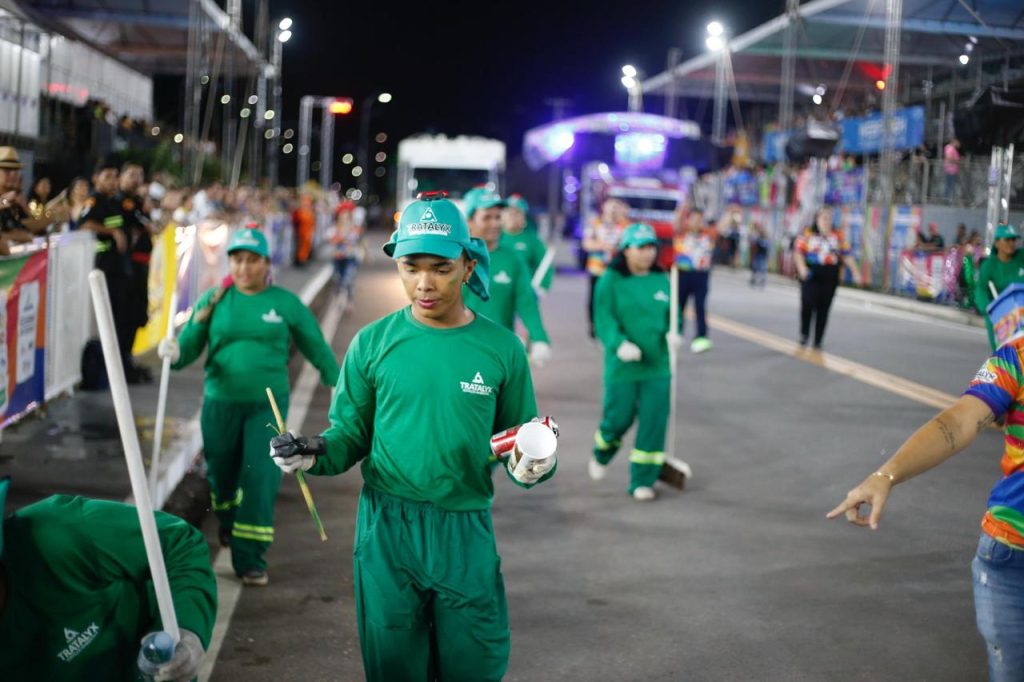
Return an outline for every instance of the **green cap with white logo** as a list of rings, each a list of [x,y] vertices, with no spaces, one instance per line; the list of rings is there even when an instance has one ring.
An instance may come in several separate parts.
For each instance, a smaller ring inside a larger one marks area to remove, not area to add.
[[[506,202],[495,192],[485,187],[475,187],[465,193],[463,197],[465,212],[466,216],[471,218],[473,214],[476,210],[482,210],[496,207],[501,208],[506,206]]]
[[[244,250],[252,252],[264,258],[269,258],[269,249],[267,240],[265,236],[261,231],[251,228],[246,228],[237,231],[233,234],[229,242],[227,251],[229,255],[235,251]]]
[[[1018,239],[1020,236],[1017,230],[1012,225],[1004,224],[999,224],[994,233],[994,240],[1007,239]]]
[[[640,247],[652,244],[657,245],[659,241],[653,227],[645,223],[635,223],[628,226],[624,231],[620,240],[620,248],[623,249],[630,247]]]
[[[383,246],[383,251],[393,259],[420,254],[437,256],[442,258],[457,259],[464,253],[478,262],[468,285],[478,296],[485,300],[489,298],[488,288],[489,280],[489,254],[485,243],[481,240],[472,238],[464,216],[457,206],[446,198],[446,192],[426,192],[418,195],[418,199],[409,205],[401,214],[398,227]]]

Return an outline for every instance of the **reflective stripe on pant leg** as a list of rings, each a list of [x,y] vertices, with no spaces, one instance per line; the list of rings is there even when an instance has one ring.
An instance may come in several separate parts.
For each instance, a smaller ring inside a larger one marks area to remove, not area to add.
[[[648,487],[653,486],[658,477],[665,459],[664,453],[670,401],[671,379],[668,375],[661,378],[651,379],[641,382],[638,403],[638,422],[635,448],[631,456],[631,491],[638,487]]]
[[[250,570],[266,570],[266,562],[264,556],[274,538],[274,507],[281,480],[281,472],[268,455],[268,444],[273,432],[266,426],[276,421],[269,404],[264,403],[251,403],[243,406],[246,411],[243,432],[243,459],[239,479],[239,486],[245,492],[236,513],[231,539],[232,563],[236,573],[241,575]],[[283,415],[287,415],[288,405],[287,396],[276,396]]]
[[[615,455],[621,443],[621,438],[631,426],[636,413],[639,382],[619,382],[606,384],[604,388],[602,421],[595,436],[594,458],[601,464],[608,464]]]
[[[649,452],[637,450],[633,450],[630,456],[630,485],[629,492],[632,493],[637,487],[652,487],[658,479],[662,467],[665,461],[665,456],[663,452]]]
[[[243,496],[238,479],[242,461],[241,449],[244,413],[236,404],[206,396],[203,401],[201,416],[204,455],[207,465],[207,479],[211,492],[211,505],[222,528],[230,528],[233,523],[236,510]]]

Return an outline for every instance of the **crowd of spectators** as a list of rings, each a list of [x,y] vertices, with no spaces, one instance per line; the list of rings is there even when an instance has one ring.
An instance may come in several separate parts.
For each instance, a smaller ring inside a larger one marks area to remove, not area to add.
[[[26,193],[22,180],[23,165],[13,147],[0,147],[0,257],[12,254],[12,248],[66,232],[91,230],[96,236],[96,267],[105,273],[127,377],[132,384],[151,381],[148,371],[132,363],[131,346],[136,333],[148,321],[148,269],[155,236],[169,225],[192,225],[207,219],[222,219],[234,224],[263,223],[266,216],[274,214],[290,215],[295,235],[294,263],[301,265],[311,260],[317,205],[322,198],[314,187],[300,191],[293,188],[261,188],[245,185],[230,188],[217,180],[200,187],[179,186],[168,175],[158,172],[146,177],[143,167],[132,162],[118,164],[106,160],[98,164],[91,178],[76,177],[57,193],[48,177],[37,177]]]

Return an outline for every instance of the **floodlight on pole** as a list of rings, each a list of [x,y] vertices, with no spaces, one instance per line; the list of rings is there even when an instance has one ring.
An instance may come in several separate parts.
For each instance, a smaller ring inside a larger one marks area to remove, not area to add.
[[[620,79],[623,86],[630,90],[636,87],[637,81],[632,77],[628,76],[624,76]]]
[[[285,17],[280,20],[278,27],[281,31],[287,31],[291,28],[293,24],[293,20],[289,17]]]
[[[708,24],[706,29],[709,36],[722,36],[724,33],[724,26],[718,21],[713,21]]]
[[[282,43],[286,43],[292,36],[292,31],[288,30],[282,30],[278,35],[278,41]]]
[[[622,73],[625,78],[635,79],[637,75],[637,71],[635,67],[631,65],[627,64],[622,67]]]
[[[377,102],[385,104],[391,102],[393,98],[391,94],[387,92],[383,92],[378,95]]]
[[[969,63],[970,59],[969,55],[965,54],[961,54],[959,57],[959,63],[962,65],[966,65]]]

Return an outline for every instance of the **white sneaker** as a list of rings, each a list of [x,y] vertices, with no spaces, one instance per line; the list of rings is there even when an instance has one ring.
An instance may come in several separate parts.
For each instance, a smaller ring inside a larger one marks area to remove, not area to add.
[[[601,480],[605,477],[607,470],[607,466],[600,463],[595,459],[592,456],[588,464],[588,472],[591,479],[596,481]]]
[[[655,499],[656,495],[654,488],[642,486],[635,489],[632,494],[634,499],[638,501],[651,501]]]

